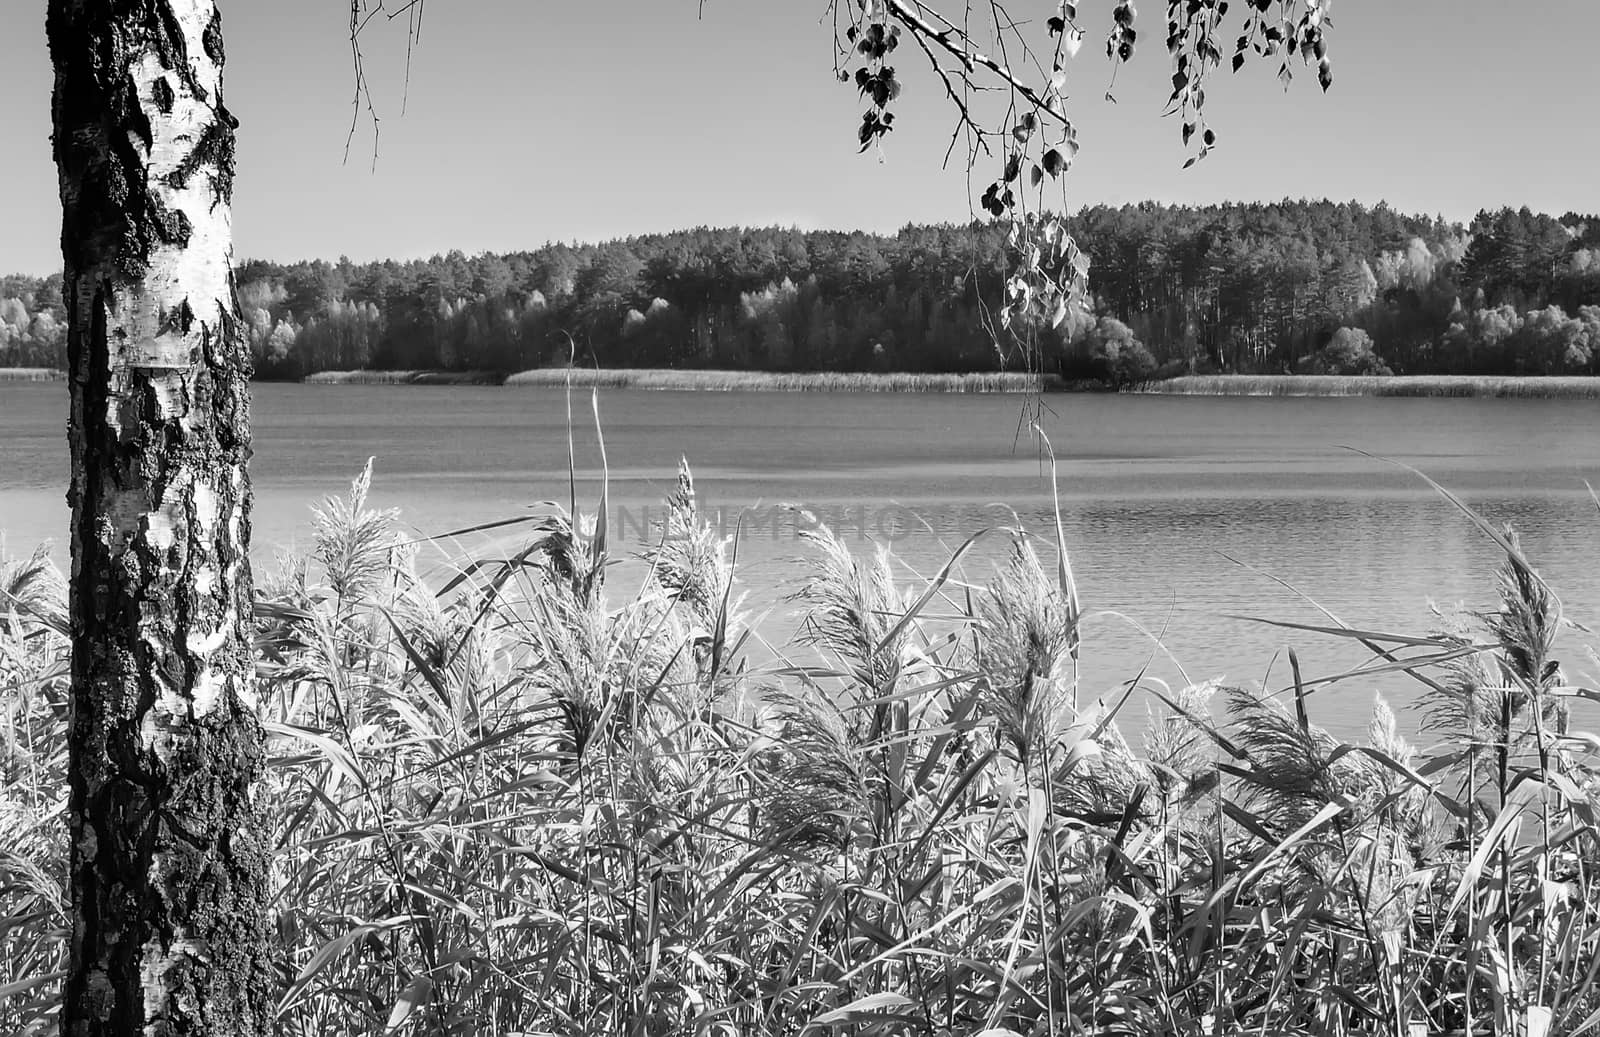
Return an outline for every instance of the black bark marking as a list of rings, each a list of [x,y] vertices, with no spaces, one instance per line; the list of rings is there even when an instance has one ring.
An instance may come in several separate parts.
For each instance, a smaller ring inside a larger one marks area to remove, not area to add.
[[[152,89],[153,98],[161,114],[171,114],[175,101],[175,94],[165,77],[157,79]]]
[[[153,131],[148,115],[136,104],[129,113],[130,128],[139,138],[147,152],[151,150],[153,143]],[[130,95],[137,96],[137,84],[130,73],[123,89]],[[170,86],[166,89],[167,105],[161,109],[163,113],[170,113],[173,97]],[[160,108],[160,94],[158,90],[155,97]],[[162,86],[166,85],[163,79],[157,82]]]
[[[210,60],[220,67],[225,64],[225,53],[222,29],[222,19],[220,9],[214,8],[212,17],[209,21],[202,35],[202,42],[205,52]]]
[[[168,208],[159,195],[152,192],[147,195],[146,204],[149,214],[148,226],[156,239],[166,245],[181,249],[187,247],[193,230],[192,224],[187,215],[181,210]]]
[[[234,172],[234,122],[225,109],[219,106],[200,138],[174,169],[165,179],[165,183],[174,190],[184,189],[197,171],[205,170],[210,178],[218,200],[231,202],[231,188]]]
[[[186,38],[176,14],[167,0],[137,0],[138,6],[144,8],[143,27],[154,50],[165,66],[176,74],[193,96],[203,102],[208,100],[208,93],[194,75],[189,63]]]

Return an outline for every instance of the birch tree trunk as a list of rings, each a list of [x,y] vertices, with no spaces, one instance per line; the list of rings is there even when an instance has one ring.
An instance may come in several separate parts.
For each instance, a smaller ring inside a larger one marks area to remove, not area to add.
[[[73,929],[61,1029],[64,1035],[266,1034],[272,982],[265,915],[266,861],[251,793],[262,766],[262,737],[253,694],[250,640],[248,354],[230,272],[234,121],[222,105],[223,38],[214,0],[49,0],[48,37],[55,70],[54,143],[63,209],[64,296],[69,322],[73,664],[69,775],[70,877]]]

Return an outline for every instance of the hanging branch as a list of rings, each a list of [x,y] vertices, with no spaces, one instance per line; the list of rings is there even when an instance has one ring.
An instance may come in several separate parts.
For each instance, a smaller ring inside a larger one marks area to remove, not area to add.
[[[1075,126],[1067,112],[1068,65],[1085,39],[1075,2],[1060,2],[1042,26],[1016,21],[1004,0],[967,1],[959,24],[924,0],[830,0],[839,50],[858,63],[852,78],[847,67],[839,72],[871,102],[857,131],[861,150],[879,149],[892,129],[902,84],[889,60],[904,35],[916,40],[958,114],[946,162],[963,132],[969,137],[969,171],[986,158],[1000,161],[1000,169],[976,200],[985,213],[1010,224],[1008,240],[1013,259],[995,336],[1003,355],[1017,345],[1033,370],[1042,364],[1037,338],[1087,304],[1089,261],[1064,224],[1065,178],[1079,150]],[[1179,113],[1183,145],[1194,148],[1186,167],[1204,158],[1216,145],[1216,135],[1204,120],[1204,81],[1224,60],[1219,40],[1229,9],[1228,0],[1168,0],[1166,25],[1173,86],[1167,113]],[[1327,0],[1238,0],[1245,16],[1231,65],[1238,72],[1250,54],[1281,58],[1278,76],[1286,85],[1293,78],[1288,58],[1298,52],[1307,64],[1315,62],[1323,89],[1332,83],[1324,36]],[[1133,0],[1116,0],[1104,49],[1115,70],[1132,59],[1138,40],[1137,13]],[[1005,96],[1005,110],[992,119],[974,108],[986,92]],[[1035,60],[1035,43],[1049,42],[1050,68]],[[1000,155],[988,146],[991,139],[1005,143]],[[976,30],[972,24],[974,10],[985,10]],[[1011,60],[1011,48],[1020,48],[1021,66]]]

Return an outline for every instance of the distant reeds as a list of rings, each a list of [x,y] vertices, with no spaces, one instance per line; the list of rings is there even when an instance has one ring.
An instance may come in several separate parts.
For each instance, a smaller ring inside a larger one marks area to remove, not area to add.
[[[303,380],[305,384],[330,385],[500,385],[505,379],[505,375],[490,371],[448,371],[414,370],[384,371],[378,370],[353,370],[349,371],[325,371],[310,375]]]
[[[569,383],[575,387],[621,389],[731,391],[845,391],[868,392],[989,393],[1022,393],[1055,390],[1063,385],[1058,377],[1020,372],[917,373],[814,372],[791,373],[726,370],[545,368],[513,374],[504,381],[507,386],[565,387]]]
[[[66,373],[62,370],[51,368],[7,367],[0,367],[0,381],[28,382],[60,381],[65,379]]]
[[[1548,376],[1526,377],[1454,375],[1384,376],[1326,375],[1239,375],[1193,375],[1146,383],[1138,391],[1151,394],[1233,396],[1305,396],[1484,397],[1564,399],[1600,399],[1600,376]]]

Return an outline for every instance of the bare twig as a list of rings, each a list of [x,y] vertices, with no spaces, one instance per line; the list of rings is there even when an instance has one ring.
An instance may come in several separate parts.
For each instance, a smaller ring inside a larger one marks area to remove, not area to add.
[[[952,28],[941,30],[935,28],[916,10],[903,0],[884,0],[887,10],[905,27],[950,53],[970,72],[981,66],[1001,78],[1004,83],[1040,111],[1064,125],[1070,125],[1065,115],[1057,106],[1019,78],[1004,64],[976,50],[971,44],[970,37],[963,31]]]

